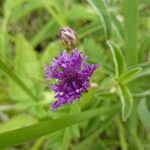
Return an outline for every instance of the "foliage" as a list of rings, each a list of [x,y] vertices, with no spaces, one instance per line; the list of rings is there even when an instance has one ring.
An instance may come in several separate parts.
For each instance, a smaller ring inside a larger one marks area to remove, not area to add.
[[[121,1],[117,0],[87,0],[83,1],[73,0],[4,0],[0,2],[0,100],[0,149],[8,148],[13,149],[14,147],[18,150],[35,150],[42,149],[47,150],[51,149],[66,150],[70,149],[72,150],[85,149],[89,150],[110,149],[115,149],[130,150],[134,149],[141,150],[149,150],[150,144],[150,102],[148,101],[150,97],[150,59],[148,49],[150,45],[149,31],[148,28],[149,23],[148,2],[145,0],[141,1],[137,0],[125,0]],[[95,72],[91,82],[91,89],[81,97],[80,101],[76,101],[71,105],[67,105],[60,108],[53,113],[50,109],[50,105],[55,101],[53,92],[46,86],[45,77],[43,71],[44,64],[48,63],[61,52],[63,48],[58,37],[59,28],[65,26],[69,26],[76,30],[79,36],[79,44],[78,49],[85,52],[89,57],[89,63],[96,63],[100,64],[100,68]]]

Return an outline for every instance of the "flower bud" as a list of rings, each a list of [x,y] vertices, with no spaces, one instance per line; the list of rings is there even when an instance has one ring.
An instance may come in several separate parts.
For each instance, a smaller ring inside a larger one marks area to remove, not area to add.
[[[66,47],[67,48],[72,49],[76,48],[78,42],[77,33],[72,29],[68,27],[64,27],[60,29],[60,38],[62,42]]]

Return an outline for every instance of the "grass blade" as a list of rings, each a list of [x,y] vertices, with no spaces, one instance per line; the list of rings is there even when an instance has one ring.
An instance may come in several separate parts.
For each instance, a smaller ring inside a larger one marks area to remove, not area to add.
[[[142,122],[146,129],[150,132],[150,113],[146,105],[146,104],[145,100],[143,100],[139,103],[138,110],[139,116]]]
[[[43,25],[41,29],[38,30],[40,31],[36,33],[33,37],[31,41],[31,42],[33,46],[34,47],[35,47],[42,41],[46,38],[48,38],[48,36],[52,36],[56,31],[57,29],[58,31],[58,26],[56,22],[52,20],[51,20],[48,22],[44,25]],[[51,31],[49,34],[50,29]]]
[[[110,19],[111,21],[109,14],[107,10],[107,8],[104,1],[102,0],[87,0],[88,2],[92,7],[98,15],[100,17],[104,30],[106,38],[109,39],[111,32],[111,24]]]
[[[141,70],[140,74],[139,74],[135,77],[138,78],[145,76],[149,76],[150,74],[150,62],[148,62],[141,64],[137,65],[137,66],[142,68],[142,72]]]
[[[40,1],[36,1],[32,0],[30,1],[28,1],[25,5],[21,4],[21,5],[17,7],[11,12],[9,20],[11,23],[17,22],[18,21],[24,17],[25,17],[29,14],[33,12],[34,11],[39,10],[44,6],[42,6]]]
[[[119,80],[120,80],[121,83],[127,83],[132,80],[136,78],[139,73],[141,72],[142,68],[138,68],[140,67],[129,70],[121,75]]]
[[[104,109],[100,108],[102,109],[95,109],[83,112],[68,116],[69,115],[60,118],[43,122],[33,125],[25,127],[7,132],[0,134],[0,147],[1,149],[4,148],[18,145],[28,141],[34,139],[38,138],[42,136],[47,135],[60,129],[62,129],[68,126],[73,125],[80,122],[91,118],[105,112],[108,112],[109,110],[105,108],[106,109]]]
[[[52,1],[45,0],[41,1],[42,3],[40,4],[44,4],[43,5],[48,11],[60,26],[62,26],[66,25],[66,22],[63,14],[61,13],[60,15],[60,12],[57,12],[57,14],[54,10],[54,9],[58,10],[57,7],[57,2],[56,1]]]
[[[138,20],[138,0],[124,0],[124,27],[125,37],[126,41],[125,39],[126,51],[126,59],[129,66],[135,65],[137,62],[137,53],[138,55],[137,46],[137,36]]]
[[[75,150],[82,150],[87,143],[91,143],[93,139],[97,137],[99,134],[100,136],[100,132],[101,134],[105,129],[106,131],[106,127],[107,129],[110,124],[111,122],[112,124],[112,120],[110,119],[108,120],[106,120],[105,123],[100,126],[98,130],[97,128],[93,133],[88,136],[81,142],[75,147]]]
[[[110,16],[111,16],[112,24],[114,31],[115,29],[116,34],[122,43],[124,40],[124,35],[122,23],[119,21],[120,20],[116,18],[118,17],[114,16],[116,15],[112,13]]]

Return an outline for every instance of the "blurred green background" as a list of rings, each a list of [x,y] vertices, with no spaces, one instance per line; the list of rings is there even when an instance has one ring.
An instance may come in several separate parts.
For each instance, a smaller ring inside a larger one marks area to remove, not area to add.
[[[150,45],[150,2],[147,0],[1,0],[0,3],[0,149],[17,150],[119,150],[150,150],[150,145],[150,53],[149,49]],[[89,56],[89,63],[99,63],[101,66],[94,74],[91,82],[93,86],[87,93],[83,94],[82,98],[71,105],[67,105],[60,108],[55,112],[50,111],[50,104],[55,101],[54,94],[46,85],[44,73],[44,65],[50,63],[52,59],[64,49],[59,39],[58,35],[60,27],[68,26],[74,29],[78,34],[80,40],[78,49]],[[51,125],[44,121],[50,120],[49,122],[61,117],[65,117]],[[10,132],[6,132],[17,128],[21,128],[20,135],[17,130]],[[37,124],[39,128],[36,131],[31,124]],[[26,132],[23,127],[29,126],[30,131]],[[75,113],[79,117],[67,117]],[[94,116],[95,109],[101,112]],[[44,127],[39,123],[43,121]],[[52,129],[56,127],[55,133]],[[93,114],[93,118],[89,116]]]

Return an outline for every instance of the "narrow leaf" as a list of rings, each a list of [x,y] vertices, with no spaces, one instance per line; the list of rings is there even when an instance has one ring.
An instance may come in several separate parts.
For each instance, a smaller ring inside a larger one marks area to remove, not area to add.
[[[89,35],[98,31],[104,30],[102,29],[104,28],[100,25],[98,24],[100,23],[95,22],[97,23],[91,23],[86,25],[82,28],[79,30],[80,35],[79,33],[79,39],[81,39],[88,36]]]
[[[141,63],[145,61],[145,54],[148,53],[150,45],[150,37],[148,36],[146,36],[143,40],[143,38],[142,36],[143,41],[142,41],[138,50],[138,62]],[[149,57],[148,55],[147,57]]]
[[[110,19],[111,21],[109,14],[107,10],[107,8],[104,1],[102,0],[87,0],[88,2],[92,7],[98,15],[99,16],[103,26],[106,38],[109,39],[111,32],[111,24]]]
[[[139,104],[138,109],[138,113],[141,120],[146,129],[150,132],[150,113],[147,106],[146,105],[146,101],[145,100],[141,100],[141,102]]]
[[[56,21],[60,26],[64,26],[66,23],[63,13],[62,11],[61,14],[58,10],[58,3],[56,1],[52,1],[45,0],[41,1],[41,3],[48,11],[51,15]],[[57,11],[58,12],[55,11],[56,9]]]
[[[90,142],[94,142],[92,140],[96,138],[97,136],[98,138],[98,134],[99,135],[107,129],[112,122],[112,118],[110,119],[108,119],[103,122],[105,123],[101,123],[98,129],[97,129],[88,136],[77,145],[74,149],[75,150],[83,150],[85,145],[90,144],[92,143]]]
[[[123,2],[124,10],[124,26],[125,38],[126,52],[126,56],[127,64],[130,66],[135,65],[137,61],[137,56],[138,52],[137,47],[137,37],[138,21],[138,0],[123,0],[124,4]]]
[[[97,14],[96,16],[91,10],[91,12],[87,9],[88,8],[83,5],[77,4],[75,2],[73,6],[72,4],[72,7],[65,12],[65,17],[66,15],[67,20],[72,20],[76,21],[83,20],[87,19],[85,20],[90,20],[94,21],[100,18],[97,18]]]
[[[102,109],[95,109],[72,115],[68,116],[68,115],[57,119],[46,121],[33,125],[25,127],[7,132],[1,133],[0,136],[0,149],[9,147],[18,145],[33,139],[39,138],[39,137],[50,134],[51,133],[59,130],[71,125],[73,125],[82,121],[89,119],[102,113],[105,113],[109,111],[109,109],[104,109],[100,108]]]
[[[122,23],[119,21],[120,20],[116,18],[118,17],[114,16],[116,15],[112,13],[111,15],[112,25],[114,30],[115,30],[118,37],[121,41],[121,43],[124,39],[124,35]]]
[[[116,125],[118,129],[119,135],[120,146],[122,150],[128,150],[128,147],[126,133],[125,128],[122,122],[121,123],[121,119],[118,117],[116,120]]]
[[[125,61],[122,53],[118,48],[112,41],[108,41],[107,44],[109,45],[112,55],[115,67],[116,77],[117,78],[124,72],[125,68]]]
[[[122,85],[119,85],[118,87],[119,95],[122,105],[122,117],[123,121],[126,121],[130,115],[132,109],[133,101],[132,96],[127,86],[123,85],[125,86]]]
[[[42,28],[38,30],[40,31],[36,33],[33,37],[31,41],[32,45],[35,47],[42,41],[46,38],[48,38],[48,37],[53,35],[58,30],[58,26],[55,21],[51,20],[50,21],[46,23],[46,24],[41,27]],[[50,31],[52,32],[49,32]]]
[[[34,11],[42,8],[41,2],[39,1],[35,1],[33,0],[29,1],[31,0],[27,0],[26,5],[22,4],[21,4],[18,6],[11,12],[10,16],[9,21],[14,23],[15,22],[16,22],[22,18],[26,16]],[[23,1],[25,0],[21,1],[24,3]]]
[[[6,132],[7,130],[7,132],[18,128],[30,125],[37,123],[36,117],[35,119],[32,115],[23,114],[19,114],[21,115],[17,115],[11,118],[6,122],[2,124],[0,124],[0,133]]]
[[[137,75],[141,72],[142,68],[138,68],[140,67],[129,70],[121,75],[119,80],[120,80],[121,83],[126,83],[132,80],[137,77]]]
[[[138,67],[142,67],[142,72],[141,70],[140,74],[137,75],[137,79],[138,78],[145,76],[149,76],[150,74],[150,62],[145,62],[147,63],[139,64]]]

